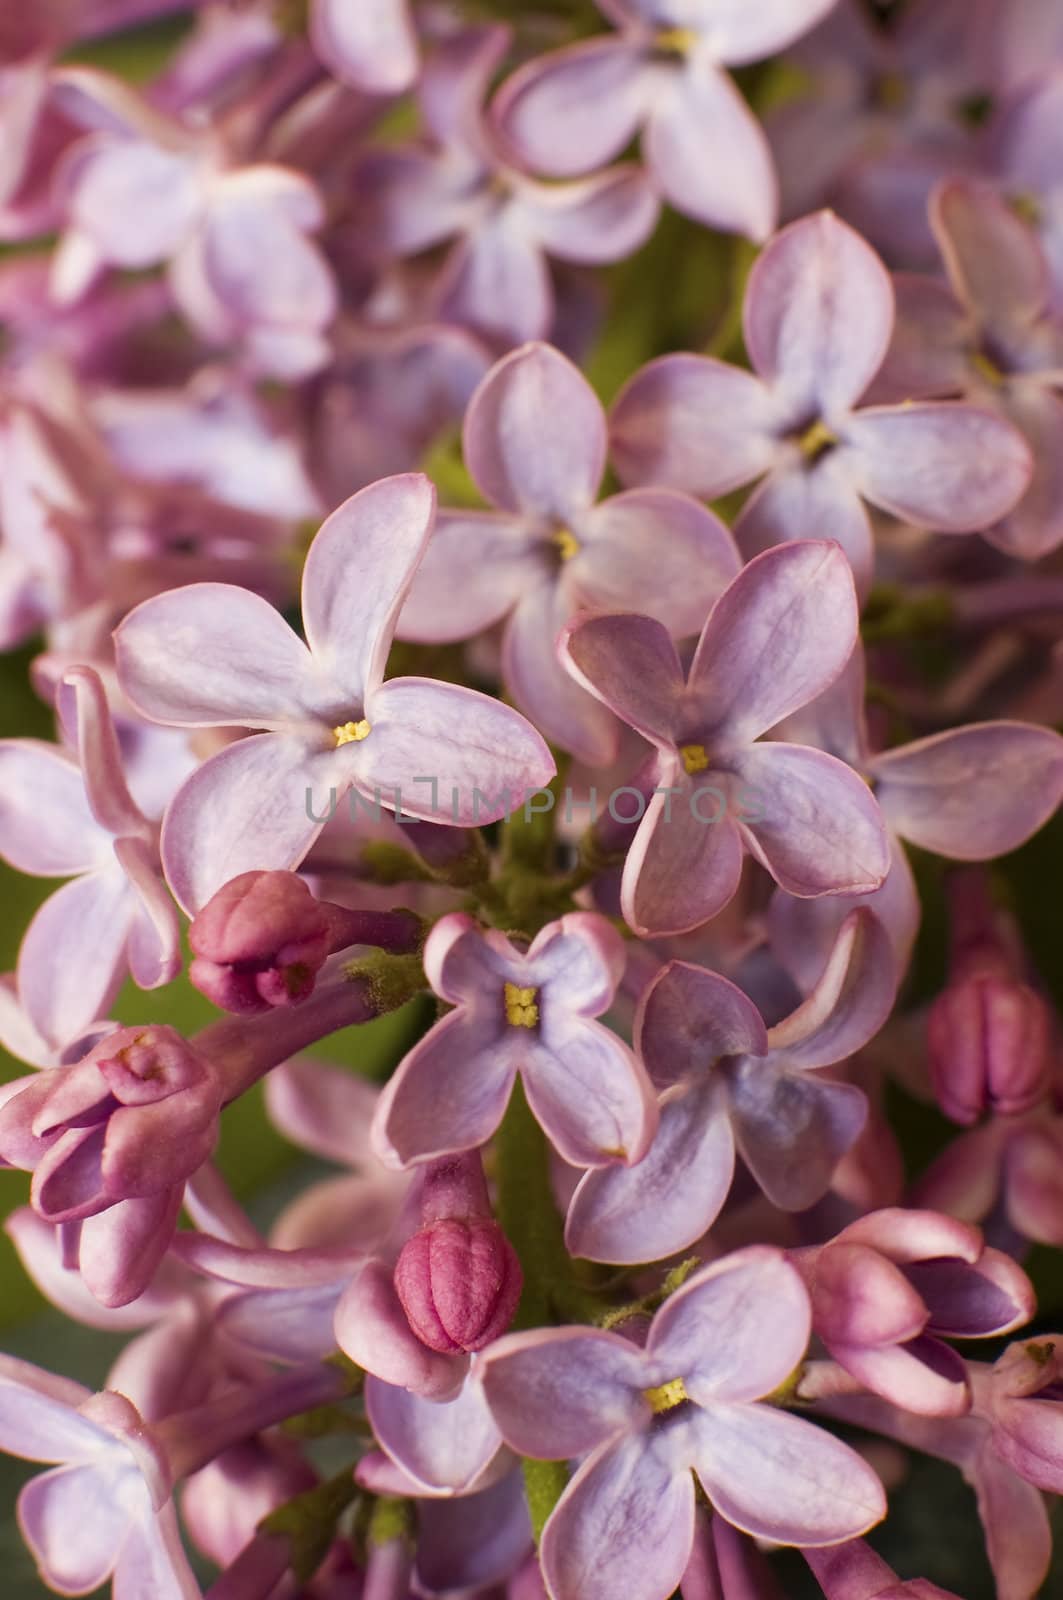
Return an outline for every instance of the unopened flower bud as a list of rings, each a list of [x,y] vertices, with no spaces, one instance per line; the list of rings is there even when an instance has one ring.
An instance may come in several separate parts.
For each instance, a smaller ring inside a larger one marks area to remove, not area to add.
[[[283,871],[247,872],[223,885],[191,923],[189,939],[195,957],[189,970],[193,983],[217,1005],[234,1013],[250,1014],[301,1001],[313,991],[316,976],[333,949],[334,921],[330,907],[317,901],[304,881],[294,873]]]
[[[973,975],[948,987],[932,1005],[928,1023],[929,1062],[936,1096],[945,1114],[961,1125],[972,1125],[986,1110],[1002,1114],[1017,1114],[1036,1104],[1046,1091],[1050,1067],[1050,1019],[1046,1004],[1032,988],[1006,975]]]
[[[518,1257],[498,1223],[486,1216],[466,1219],[444,1218],[430,1223],[407,1241],[395,1267],[395,1287],[412,1329],[429,1348],[441,1353],[473,1352],[482,1349],[508,1329],[521,1294],[522,1278]]]

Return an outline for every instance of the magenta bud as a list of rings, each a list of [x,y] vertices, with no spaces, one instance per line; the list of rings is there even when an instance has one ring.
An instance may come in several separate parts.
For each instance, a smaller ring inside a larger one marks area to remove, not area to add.
[[[474,1352],[483,1348],[506,1331],[517,1309],[523,1279],[517,1255],[498,1223],[486,1216],[461,1220],[449,1216],[428,1224],[406,1242],[395,1267],[394,1286],[413,1332],[431,1349],[440,1353]]]
[[[243,874],[224,885],[193,920],[188,937],[195,957],[189,969],[192,982],[219,1007],[238,1014],[253,1014],[301,1002],[312,993],[318,973],[335,946],[336,922],[332,907],[317,901],[304,881],[291,871],[257,871]]]
[[[974,974],[949,985],[933,1004],[928,1021],[928,1047],[935,1094],[945,1114],[958,1123],[970,1126],[986,1111],[1012,1115],[1028,1109],[1045,1096],[1050,1072],[1050,1016],[1045,1002],[1031,987],[1000,973]]]

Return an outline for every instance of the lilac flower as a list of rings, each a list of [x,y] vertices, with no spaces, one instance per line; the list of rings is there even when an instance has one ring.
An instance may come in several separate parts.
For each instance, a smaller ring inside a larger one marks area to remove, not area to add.
[[[572,1198],[566,1226],[566,1242],[572,1254],[616,1263],[661,1259],[694,1243],[711,1227],[728,1194],[734,1173],[736,1146],[757,1183],[776,1206],[803,1211],[823,1195],[841,1158],[858,1137],[868,1113],[864,1093],[852,1085],[820,1078],[818,1070],[845,1060],[877,1033],[892,1005],[896,982],[886,936],[867,910],[851,914],[815,987],[800,1007],[768,1030],[754,1004],[727,979],[683,962],[670,962],[645,992],[635,1023],[636,1047],[661,1095],[660,1125],[648,1154],[635,1167],[586,1173]]]
[[[988,132],[991,171],[1018,211],[1037,231],[1051,270],[1050,292],[1054,311],[1063,307],[1063,184],[1060,180],[1060,114],[1063,107],[1063,62],[1057,54],[1053,70],[1045,72],[1043,61],[1021,90],[1004,101]]]
[[[835,0],[776,0],[753,7],[720,0],[601,0],[599,8],[620,31],[567,47],[530,62],[505,83],[493,111],[504,138],[529,167],[559,177],[590,171],[616,156],[643,127],[645,158],[664,197],[678,210],[714,227],[763,240],[774,228],[778,197],[770,153],[760,125],[722,68],[743,65],[771,55],[815,25]]]
[[[122,1394],[106,1391],[98,1395],[67,1379],[55,1377],[11,1356],[0,1357],[0,1448],[26,1459],[60,1464],[26,1483],[18,1498],[18,1523],[47,1584],[65,1594],[87,1593],[114,1576],[116,1595],[151,1595],[163,1600],[198,1600],[199,1590],[180,1545],[166,1456],[145,1427],[137,1410]]]
[[[987,88],[984,36],[985,6],[970,0],[913,0],[883,25],[872,18],[859,0],[840,0],[816,30],[802,39],[787,57],[807,81],[765,114],[765,127],[778,168],[784,219],[792,219],[829,204],[893,263],[921,267],[933,262],[934,248],[926,213],[930,191],[938,181],[975,166],[978,147],[963,113]]]
[[[639,168],[627,163],[566,186],[540,184],[508,167],[485,123],[481,105],[488,83],[507,47],[507,28],[470,29],[440,47],[425,71],[420,88],[422,112],[432,143],[370,151],[357,171],[370,241],[387,257],[414,255],[458,236],[441,269],[432,298],[439,318],[463,324],[504,345],[549,336],[554,318],[554,303],[547,258],[598,265],[630,255],[651,234],[658,215],[658,199]]]
[[[1063,543],[1063,479],[1055,443],[1063,425],[1063,322],[1053,309],[1047,262],[1031,228],[986,184],[957,180],[939,186],[931,200],[930,219],[950,283],[948,288],[933,279],[901,275],[896,281],[899,319],[876,388],[889,397],[963,396],[1011,423],[1027,439],[1034,472],[1022,500],[985,534],[999,548],[1028,560],[1037,559]]]
[[[503,358],[484,379],[465,414],[465,461],[492,511],[442,512],[398,624],[401,636],[430,642],[470,637],[504,617],[503,672],[510,694],[546,737],[595,766],[615,760],[619,731],[613,717],[566,673],[548,643],[580,610],[648,609],[676,638],[697,633],[718,593],[737,572],[740,562],[724,525],[696,501],[668,490],[640,489],[594,504],[605,462],[606,430],[601,405],[575,367],[549,346],[534,343]]]
[[[64,677],[63,703],[77,743],[80,763],[64,750],[37,740],[0,741],[0,846],[6,859],[25,873],[72,878],[44,903],[31,923],[21,945],[17,978],[19,999],[29,1022],[50,1049],[57,1050],[84,1032],[106,1012],[128,970],[144,989],[168,983],[180,968],[178,916],[160,879],[157,825],[148,820],[129,792],[102,682],[90,668],[75,668]]]
[[[309,26],[311,43],[326,66],[342,82],[369,93],[394,94],[411,87],[418,72],[417,42],[406,0],[360,0],[354,5],[348,0],[311,0]]]
[[[634,376],[613,406],[611,437],[616,468],[625,483],[656,483],[712,498],[762,478],[740,515],[735,531],[740,547],[749,554],[785,540],[830,536],[845,548],[862,592],[869,585],[875,561],[866,501],[919,527],[957,533],[989,528],[1013,508],[1029,485],[1033,465],[1028,448],[1016,429],[982,408],[949,403],[857,407],[886,355],[895,319],[890,279],[880,261],[856,233],[825,211],[783,229],[762,253],[749,278],[744,305],[745,338],[753,369],[751,373],[710,358],[684,354],[660,357]]]
[[[956,1138],[942,1150],[914,1185],[911,1196],[913,1203],[943,1210],[966,1222],[981,1224],[1007,1241],[1023,1239],[1063,1248],[1063,1119],[1046,1103],[1019,1115],[994,1117]]]
[[[966,1365],[940,1338],[981,1338],[1006,1333],[1030,1320],[1037,1306],[1027,1275],[1003,1252],[985,1247],[980,1230],[938,1213],[887,1209],[858,1219],[824,1246],[795,1252],[791,1258],[803,1275],[812,1301],[813,1327],[832,1357],[864,1386],[908,1411],[938,1416],[961,1415],[971,1406]]]
[[[862,652],[855,653],[841,676],[822,696],[785,720],[776,731],[824,749],[848,763],[872,787],[890,836],[891,866],[884,884],[872,895],[809,902],[780,891],[771,908],[772,942],[778,956],[803,986],[814,976],[841,923],[855,905],[870,905],[888,929],[901,971],[907,966],[920,918],[920,903],[901,840],[951,860],[983,862],[1014,850],[1034,834],[1063,803],[1063,741],[1052,729],[1005,719],[952,728],[878,754],[871,752],[864,711],[865,664]]]
[[[326,331],[336,312],[336,288],[326,261],[309,239],[324,223],[323,202],[311,181],[293,170],[264,163],[235,169],[216,134],[165,116],[123,85],[87,68],[64,68],[55,75],[55,92],[67,113],[93,131],[69,150],[60,175],[68,226],[53,266],[53,291],[62,303],[78,299],[104,267],[142,268],[168,262],[173,293],[183,311],[207,340],[221,344],[244,341],[254,370],[290,379],[302,377],[328,363]]]
[[[810,1327],[808,1299],[798,1276],[777,1250],[753,1246],[698,1272],[656,1313],[644,1351],[612,1333],[576,1327],[509,1335],[482,1357],[487,1399],[506,1442],[523,1455],[551,1459],[587,1456],[546,1524],[540,1548],[544,1574],[555,1600],[598,1600],[622,1590],[634,1600],[657,1600],[678,1585],[692,1547],[695,1499],[693,1472],[719,1515],[747,1531],[779,1543],[832,1544],[863,1532],[885,1513],[885,1498],[876,1475],[847,1446],[778,1408],[754,1403],[781,1385],[804,1354]]]
[[[706,621],[686,681],[667,630],[647,617],[601,616],[570,624],[562,649],[576,678],[658,751],[657,784],[626,858],[621,897],[624,916],[637,933],[658,935],[689,930],[707,921],[725,907],[737,889],[744,850],[749,850],[789,892],[804,896],[870,891],[880,885],[889,865],[883,825],[871,795],[836,759],[801,745],[758,741],[762,733],[820,694],[841,672],[856,642],[857,614],[851,575],[840,547],[806,540],[766,552],[748,565],[722,594]]]
[[[528,948],[520,948],[499,932],[483,930],[466,914],[447,915],[435,925],[424,947],[425,968],[434,991],[455,1007],[409,1052],[381,1095],[373,1122],[373,1143],[381,1159],[397,1166],[482,1146],[498,1127],[519,1073],[530,1107],[561,1156],[582,1167],[640,1160],[657,1124],[652,1086],[628,1049],[612,1032],[593,1020],[610,1006],[623,968],[623,943],[605,919],[590,913],[573,913],[545,926]]]
[[[239,725],[268,731],[240,740],[206,762],[180,790],[167,813],[161,846],[167,878],[183,906],[196,910],[227,880],[247,870],[293,868],[304,858],[339,796],[351,790],[408,815],[457,823],[494,820],[552,777],[553,765],[542,739],[515,711],[465,688],[420,678],[382,679],[397,614],[431,529],[435,496],[426,478],[412,475],[384,480],[356,495],[329,518],[308,552],[303,575],[303,614],[307,646],[261,598],[234,586],[206,583],[172,591],[137,606],[115,634],[120,679],[131,700],[148,719],[188,726]]]

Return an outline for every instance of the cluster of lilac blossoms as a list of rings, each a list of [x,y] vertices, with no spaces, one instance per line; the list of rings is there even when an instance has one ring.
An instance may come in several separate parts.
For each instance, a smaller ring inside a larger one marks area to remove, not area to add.
[[[29,1176],[5,1229],[37,1289],[70,1321],[120,1338],[101,1390],[0,1353],[0,1449],[41,1466],[18,1494],[17,1525],[48,1588],[125,1600],[981,1600],[1033,1600],[1052,1583],[1051,1497],[1063,1494],[1063,1039],[1055,891],[1063,860],[1063,0],[46,0],[0,21],[0,244],[0,443],[0,686],[25,713],[0,739],[0,852],[33,909],[0,987],[0,1165]],[[289,1153],[284,1198],[246,1192],[226,1134],[257,1101]],[[910,1508],[956,1474],[975,1492],[947,1547],[918,1543]]]

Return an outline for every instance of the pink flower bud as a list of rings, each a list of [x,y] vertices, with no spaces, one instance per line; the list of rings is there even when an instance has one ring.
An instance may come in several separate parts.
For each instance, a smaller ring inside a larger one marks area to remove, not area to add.
[[[283,871],[246,872],[223,886],[193,920],[188,937],[195,956],[190,968],[190,978],[201,991],[222,1008],[242,1015],[300,1002],[313,991],[316,975],[334,948],[335,918],[330,907],[316,900],[305,882],[294,873]]]
[[[1033,1107],[1045,1094],[1050,1070],[1050,1017],[1044,1001],[1028,986],[1005,974],[977,973],[947,987],[932,1006],[928,1023],[929,1058],[935,1093],[945,1114],[962,1125],[973,1124],[985,1110],[1011,1115]]]
[[[395,1269],[395,1288],[412,1329],[427,1347],[441,1353],[472,1352],[483,1348],[507,1330],[516,1309],[523,1283],[518,1257],[498,1223],[486,1216],[461,1220],[449,1216],[430,1223],[409,1239],[400,1254]]]

